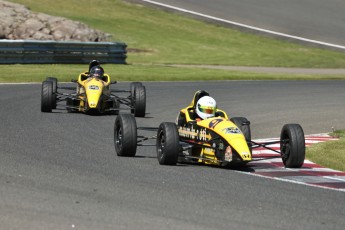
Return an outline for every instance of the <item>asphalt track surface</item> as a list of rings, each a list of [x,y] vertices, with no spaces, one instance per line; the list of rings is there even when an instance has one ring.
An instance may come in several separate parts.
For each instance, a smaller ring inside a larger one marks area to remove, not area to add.
[[[139,148],[135,158],[121,158],[116,156],[113,143],[113,127],[115,115],[93,116],[76,113],[71,114],[61,110],[48,113],[40,113],[40,95],[41,85],[0,85],[1,122],[0,127],[0,229],[199,229],[342,229],[345,224],[345,192],[312,187],[248,175],[236,171],[212,167],[180,164],[176,166],[159,166],[154,147]],[[138,125],[156,127],[163,121],[174,121],[178,109],[188,104],[197,89],[204,89],[217,99],[219,107],[227,111],[230,116],[246,116],[251,122],[251,127],[254,138],[277,137],[284,123],[300,123],[306,134],[329,132],[332,126],[343,128],[345,108],[345,81],[227,81],[223,82],[145,82],[147,93],[147,114],[145,118],[136,118]],[[128,88],[130,83],[119,83],[118,88]]]
[[[210,16],[262,29],[299,37],[307,39],[314,40],[340,46],[344,49],[345,43],[345,16],[343,12],[345,8],[345,2],[341,0],[330,0],[326,1],[322,0],[254,0],[214,0],[210,1],[206,0],[153,0],[153,2],[158,2],[191,11]],[[148,2],[145,0],[135,0],[138,2]]]

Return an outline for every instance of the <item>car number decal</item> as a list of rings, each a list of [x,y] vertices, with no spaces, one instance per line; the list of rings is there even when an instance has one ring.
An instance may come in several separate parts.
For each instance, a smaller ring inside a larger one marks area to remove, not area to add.
[[[218,123],[219,124],[222,120],[223,122],[223,119],[216,119],[212,120],[209,124],[209,128],[210,128],[214,129]]]
[[[95,85],[90,85],[88,88],[91,90],[99,90],[99,86]]]

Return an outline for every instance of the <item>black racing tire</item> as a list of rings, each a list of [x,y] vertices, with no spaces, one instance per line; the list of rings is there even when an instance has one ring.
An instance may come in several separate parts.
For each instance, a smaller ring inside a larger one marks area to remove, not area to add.
[[[140,82],[133,82],[131,83],[130,84],[130,90],[131,96],[130,94],[131,102],[131,108],[132,106],[131,113],[133,113],[134,115],[135,110],[134,105],[135,107],[135,91],[137,86],[142,86],[142,83]]]
[[[247,142],[251,153],[252,153],[251,139],[251,135],[250,122],[246,119],[248,118],[242,117],[234,117],[230,119],[241,131],[243,134]]]
[[[141,85],[139,85],[135,87],[135,94],[134,111],[134,115],[137,117],[145,117],[146,107],[146,90],[145,86]]]
[[[41,100],[41,112],[52,112],[52,110],[54,106],[53,83],[50,81],[43,81],[42,83]]]
[[[121,114],[116,117],[114,127],[114,140],[115,150],[118,156],[132,157],[135,156],[137,147],[137,128],[135,118],[130,114]]]
[[[142,83],[140,82],[133,82],[131,83],[130,84],[130,89],[132,97],[134,98],[135,92],[135,88],[138,86],[142,86]]]
[[[156,143],[157,157],[159,164],[164,165],[176,165],[178,160],[179,151],[180,151],[179,137],[176,124],[171,122],[164,122],[160,124],[160,125],[157,132],[157,141]]]
[[[234,117],[230,119],[242,132],[244,134],[245,138],[247,141],[251,141],[251,137],[250,122],[244,117]]]
[[[302,127],[298,124],[285,124],[282,129],[281,132],[280,140],[281,144],[280,148],[282,160],[286,168],[298,168],[302,167],[303,164],[305,159],[305,138],[304,133]]]
[[[57,82],[58,82],[57,78],[53,77],[48,77],[47,76],[46,81],[51,81],[53,84],[53,109],[56,109],[56,105],[57,105],[56,101],[57,101],[56,97],[57,91]]]
[[[57,91],[57,85],[58,81],[57,78],[53,77],[48,77],[47,76],[46,81],[52,81],[53,83],[53,93],[56,93]]]

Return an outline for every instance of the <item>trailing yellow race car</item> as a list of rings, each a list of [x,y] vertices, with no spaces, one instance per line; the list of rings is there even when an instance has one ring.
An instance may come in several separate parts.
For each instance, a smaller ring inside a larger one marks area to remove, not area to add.
[[[280,140],[271,142],[261,143],[257,143],[251,140],[250,122],[245,117],[234,117],[229,119],[227,115],[224,111],[217,109],[214,116],[198,121],[194,117],[197,101],[208,94],[204,91],[198,91],[195,95],[190,105],[180,111],[175,123],[171,122],[164,122],[160,124],[158,128],[146,127],[137,128],[135,119],[131,116],[124,114],[117,116],[114,127],[114,138],[115,150],[118,156],[135,156],[137,150],[137,146],[146,146],[155,145],[159,163],[163,165],[174,165],[178,163],[191,162],[227,167],[244,165],[252,160],[252,150],[259,147],[268,149],[280,153],[285,167],[294,168],[302,167],[305,157],[305,142],[303,129],[297,124],[288,124],[284,125],[281,131]],[[158,135],[150,136],[146,136],[138,135],[138,130],[147,130],[156,131]],[[280,151],[276,151],[269,147],[274,144],[280,144]],[[156,144],[145,144],[142,143],[151,139],[156,139]]]
[[[136,116],[141,117],[145,117],[146,105],[146,87],[139,82],[134,82],[130,84],[130,90],[120,90],[110,89],[110,84],[116,84],[116,80],[112,82],[109,75],[104,73],[103,69],[100,65],[98,61],[94,60],[89,63],[89,71],[80,74],[77,80],[71,80],[78,85],[73,87],[65,86],[58,86],[58,80],[53,77],[49,77],[44,81],[42,82],[41,101],[41,112],[52,112],[53,109],[65,109],[69,112],[100,113],[111,113],[118,114],[119,110],[127,109]],[[120,105],[125,105],[125,108],[120,108]],[[124,93],[128,95],[123,95]]]

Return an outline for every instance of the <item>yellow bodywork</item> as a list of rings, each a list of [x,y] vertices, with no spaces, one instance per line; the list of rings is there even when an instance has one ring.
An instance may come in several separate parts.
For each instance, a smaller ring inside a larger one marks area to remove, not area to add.
[[[199,161],[208,164],[213,164],[217,165],[222,164],[216,156],[216,150],[212,144],[212,138],[216,135],[221,137],[224,143],[225,155],[225,161],[230,162],[232,161],[232,153],[234,149],[237,153],[238,157],[240,157],[242,162],[248,162],[252,160],[252,156],[246,140],[242,132],[233,122],[229,120],[227,115],[224,111],[217,109],[216,114],[220,114],[221,116],[211,118],[204,120],[198,121],[191,118],[194,108],[191,103],[191,105],[181,110],[179,114],[184,114],[187,126],[179,126],[179,133],[180,137],[192,140],[199,146],[203,146],[200,148],[193,149],[193,153],[200,156]],[[213,137],[212,137],[211,133],[213,133]],[[199,151],[196,154],[195,151]]]
[[[212,130],[223,138],[238,154],[242,159],[244,161],[251,161],[252,159],[249,148],[244,136],[237,126],[232,122],[225,118],[214,117],[216,118],[211,118],[197,122],[197,125],[202,127],[209,128],[209,124],[213,121],[220,121],[217,125],[212,128]],[[214,152],[213,150],[213,156],[211,157],[214,157]],[[222,121],[219,120],[221,119]]]
[[[80,100],[79,111],[83,111],[87,110],[84,108],[92,109],[96,109],[99,105],[99,101],[102,94],[109,95],[110,93],[109,86],[111,82],[110,77],[109,75],[105,74],[104,75],[102,79],[91,77],[89,77],[87,72],[83,73],[81,73],[78,77],[78,86],[77,92],[79,96]]]

